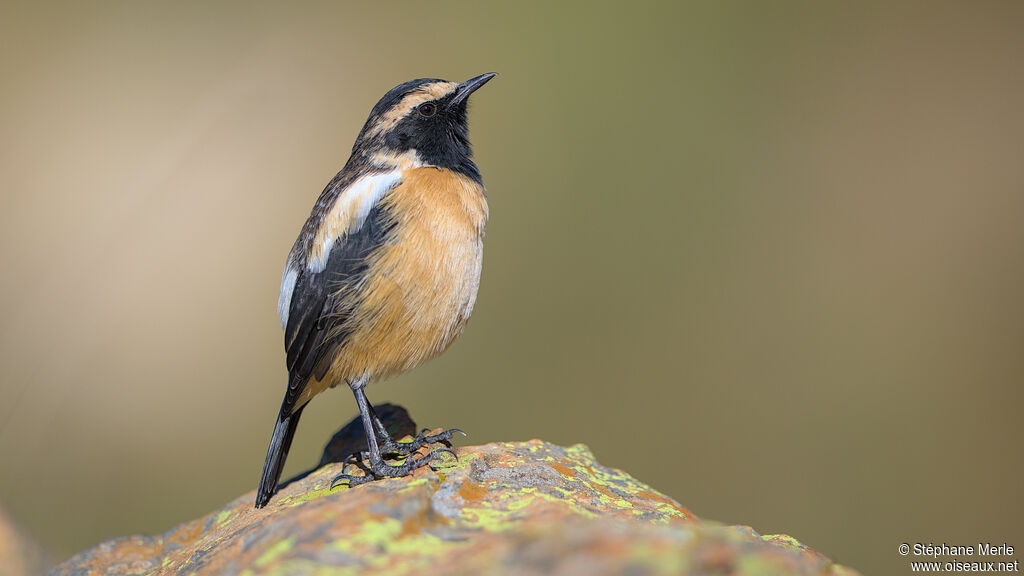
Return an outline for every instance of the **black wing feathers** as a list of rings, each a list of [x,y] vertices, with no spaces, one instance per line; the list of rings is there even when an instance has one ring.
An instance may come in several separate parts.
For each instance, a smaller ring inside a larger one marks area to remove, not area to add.
[[[385,243],[393,227],[392,222],[379,202],[370,212],[361,228],[344,239],[338,239],[331,248],[324,271],[312,272],[304,267],[300,270],[293,290],[285,336],[289,383],[281,413],[293,410],[295,402],[311,376],[322,377],[351,330],[345,323],[351,313],[352,291],[357,290],[368,269],[368,260],[373,251]]]

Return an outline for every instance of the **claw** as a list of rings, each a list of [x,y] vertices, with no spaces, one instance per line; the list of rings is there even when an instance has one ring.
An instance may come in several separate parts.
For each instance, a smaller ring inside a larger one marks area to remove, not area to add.
[[[426,445],[437,443],[442,443],[450,446],[450,439],[456,433],[466,436],[465,432],[459,429],[455,429],[443,430],[437,434],[433,435],[428,435],[430,429],[424,428],[417,436],[410,441],[385,443],[381,448],[382,455],[392,455],[405,456],[414,452]]]
[[[350,488],[369,482],[375,478],[372,475],[354,476],[346,474],[340,474],[332,480],[329,489],[332,490],[338,485],[347,480]]]
[[[443,430],[437,434],[433,435],[425,435],[429,430],[422,431],[416,440],[421,442],[424,444],[428,444],[442,442],[448,442],[455,433],[462,434],[464,437],[468,435],[460,429],[454,428],[451,429]]]
[[[447,453],[452,455],[456,462],[460,461],[459,460],[458,456],[453,450],[446,448],[440,448],[435,450],[430,453],[431,456],[438,455],[438,458],[441,453]]]

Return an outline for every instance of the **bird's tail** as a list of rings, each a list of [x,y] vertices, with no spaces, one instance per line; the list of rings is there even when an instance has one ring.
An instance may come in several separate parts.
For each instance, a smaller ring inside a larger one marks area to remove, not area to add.
[[[284,466],[304,405],[290,414],[283,406],[275,426],[269,447],[257,493],[255,505],[257,509],[265,506],[271,497],[276,491]]]

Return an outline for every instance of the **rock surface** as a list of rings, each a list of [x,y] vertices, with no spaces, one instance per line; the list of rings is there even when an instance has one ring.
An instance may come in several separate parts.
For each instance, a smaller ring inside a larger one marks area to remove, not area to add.
[[[263,511],[253,509],[254,493],[245,494],[221,509],[155,537],[135,536],[109,541],[79,554],[50,572],[60,576],[149,574],[172,575],[453,575],[457,574],[574,575],[648,574],[855,575],[854,571],[837,565],[786,535],[761,536],[748,527],[725,526],[697,519],[688,509],[621,471],[600,466],[583,444],[565,448],[535,440],[527,442],[506,442],[457,449],[459,460],[421,469],[408,478],[383,480],[351,488],[343,485],[330,489],[331,480],[341,472],[341,464],[331,463],[286,484]],[[329,462],[360,448],[343,428],[324,454]],[[397,428],[407,430],[412,421]]]

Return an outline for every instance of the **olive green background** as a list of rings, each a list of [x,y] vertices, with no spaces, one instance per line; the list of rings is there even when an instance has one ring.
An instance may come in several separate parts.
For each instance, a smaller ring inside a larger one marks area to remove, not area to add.
[[[277,294],[283,261],[318,192],[341,166],[369,109],[388,88],[411,78],[433,76],[460,81],[490,70],[501,74],[472,98],[472,138],[491,204],[483,279],[475,315],[465,334],[445,356],[403,377],[369,388],[370,401],[400,401],[422,425],[464,427],[471,443],[534,438],[589,445],[603,463],[625,469],[707,518],[788,534],[867,574],[910,572],[898,544],[1004,542],[1024,549],[1021,496],[1024,356],[1024,3],[592,3],[117,3],[5,4],[0,7],[0,267],[0,501],[29,532],[62,557],[111,536],[158,532],[210,510],[255,487],[285,383]],[[317,398],[306,412],[285,473],[310,467],[333,430],[357,413],[350,394],[340,389]]]

